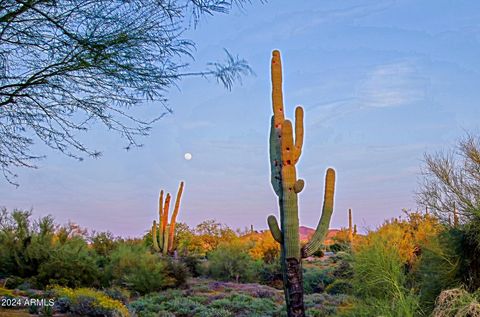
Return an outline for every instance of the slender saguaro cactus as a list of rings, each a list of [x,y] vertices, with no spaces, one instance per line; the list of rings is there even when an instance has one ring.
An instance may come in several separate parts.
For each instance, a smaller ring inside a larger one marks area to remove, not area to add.
[[[298,205],[297,196],[302,190],[305,184],[302,179],[297,179],[296,172],[296,165],[301,155],[304,134],[303,119],[304,114],[302,107],[297,107],[295,111],[295,136],[294,134],[291,121],[285,119],[284,112],[282,86],[282,72],[280,52],[276,50],[272,52],[271,71],[273,115],[271,121],[270,146],[271,184],[279,200],[280,218],[280,227],[276,218],[272,215],[268,217],[268,224],[273,237],[281,246],[281,260],[285,295],[288,317],[305,317],[305,311],[303,297],[303,283],[301,259],[313,255],[322,245],[326,236],[333,211],[333,203],[335,180],[335,171],[331,168],[327,169],[325,184],[324,202],[321,217],[315,232],[310,241],[304,247],[300,247],[299,230]]]
[[[184,182],[182,181],[179,186],[178,192],[176,197],[174,210],[172,215],[170,223],[169,231],[168,252],[173,252],[174,244],[174,237],[176,222],[176,218],[178,214],[179,210],[181,197],[183,192]]]
[[[454,227],[458,227],[459,223],[458,211],[456,207],[456,203],[454,201],[453,206],[453,221]]]
[[[349,223],[348,234],[348,238],[350,242],[351,244],[353,240],[353,226],[352,215],[352,211],[350,208],[348,211]]]
[[[183,180],[180,184],[177,194],[173,213],[171,217],[170,224],[168,222],[169,209],[171,197],[169,193],[167,193],[164,201],[164,194],[163,189],[160,193],[159,200],[159,216],[158,231],[157,228],[157,224],[154,219],[151,232],[153,243],[153,248],[156,252],[160,252],[164,254],[173,253],[175,247],[174,244],[174,238],[176,222],[180,207],[181,196],[182,196],[184,185]]]

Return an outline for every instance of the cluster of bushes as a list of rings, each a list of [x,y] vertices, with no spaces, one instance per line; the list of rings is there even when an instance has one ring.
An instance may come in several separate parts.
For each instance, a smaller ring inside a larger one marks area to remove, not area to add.
[[[151,253],[143,240],[129,240],[115,239],[110,233],[102,233],[89,235],[83,230],[72,224],[62,227],[55,225],[51,217],[45,217],[35,221],[31,221],[31,212],[14,210],[10,214],[3,208],[0,212],[0,279],[4,280],[5,287],[26,289],[33,288],[44,289],[49,285],[59,285],[73,288],[84,287],[104,288],[114,286],[120,286],[141,294],[182,285],[188,275],[188,269],[180,262]]]
[[[66,313],[75,315],[86,316],[124,317],[130,316],[128,309],[120,300],[114,299],[102,292],[88,288],[83,288],[71,289],[69,288],[56,286],[50,290],[51,294],[56,298],[56,310],[60,313]]]
[[[169,290],[154,294],[150,294],[138,299],[130,304],[130,310],[140,317],[168,316],[201,317],[223,317],[227,316],[236,317],[286,317],[283,296],[282,292],[266,286],[220,282],[203,282],[203,284],[193,285],[189,290]],[[316,317],[336,316],[338,309],[345,305],[347,301],[346,297],[342,295],[314,294],[306,296],[305,301],[308,317]]]
[[[465,233],[460,227],[450,226],[440,222],[438,218],[428,214],[407,213],[405,219],[395,219],[384,223],[378,230],[370,232],[361,243],[354,246],[353,255],[353,292],[356,296],[356,301],[348,316],[355,316],[408,316],[476,316],[461,313],[461,309],[478,309],[475,294],[476,287],[472,289],[473,295],[465,291],[445,292],[445,290],[466,287],[472,278],[470,273],[472,262],[468,254],[471,247]],[[456,294],[454,302],[446,300],[448,294]],[[340,283],[338,278],[335,283]]]

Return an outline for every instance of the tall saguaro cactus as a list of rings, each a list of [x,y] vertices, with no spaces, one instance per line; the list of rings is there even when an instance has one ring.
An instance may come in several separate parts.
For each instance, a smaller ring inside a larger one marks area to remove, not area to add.
[[[173,253],[175,247],[174,244],[174,236],[176,223],[176,219],[179,212],[181,198],[183,191],[184,186],[184,182],[182,181],[179,186],[176,198],[175,205],[173,213],[171,217],[170,224],[168,224],[169,209],[171,197],[169,193],[166,194],[165,201],[163,199],[164,194],[163,189],[160,193],[159,200],[159,215],[158,232],[157,229],[157,224],[154,219],[151,232],[153,243],[153,249],[158,252],[165,254]]]
[[[280,228],[274,215],[268,216],[268,224],[273,237],[281,246],[281,257],[285,297],[289,317],[305,317],[305,311],[303,297],[303,283],[301,259],[313,255],[322,245],[326,236],[333,211],[335,172],[332,168],[327,169],[325,185],[323,208],[320,220],[314,234],[309,242],[302,247],[300,246],[299,231],[298,205],[297,196],[302,190],[305,184],[302,179],[297,179],[296,166],[302,151],[304,134],[303,119],[304,113],[302,107],[297,107],[295,111],[295,136],[294,134],[291,121],[285,119],[283,102],[282,83],[282,72],[280,52],[276,50],[272,52],[271,71],[273,115],[271,121],[270,146],[271,184],[279,200],[280,218]]]

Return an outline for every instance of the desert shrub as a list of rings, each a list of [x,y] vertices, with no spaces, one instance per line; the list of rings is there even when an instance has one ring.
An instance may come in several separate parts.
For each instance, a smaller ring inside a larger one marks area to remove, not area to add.
[[[332,273],[333,276],[338,279],[351,279],[353,276],[353,267],[350,261],[341,260],[338,264],[334,269]]]
[[[268,285],[276,288],[283,289],[283,278],[282,274],[280,261],[277,259],[271,263],[263,263],[260,267],[258,271],[258,275],[260,283]]]
[[[480,135],[468,134],[460,140],[454,149],[425,155],[423,170],[423,181],[417,196],[419,204],[428,206],[445,225],[459,228],[465,232],[467,239],[465,255],[470,263],[469,269],[466,275],[466,286],[471,290],[480,288],[480,171]],[[453,215],[454,209],[458,212]]]
[[[273,263],[278,257],[280,253],[280,246],[274,239],[270,231],[269,230],[262,232],[250,232],[242,237],[242,241],[250,244],[249,253],[251,257],[257,260],[261,260],[267,263]]]
[[[314,294],[306,295],[304,300],[306,311],[306,317],[318,317],[337,316],[338,311],[338,307],[342,305],[347,302],[347,297],[343,295],[339,295],[319,294]]]
[[[181,263],[149,253],[147,249],[141,245],[129,245],[123,244],[113,251],[110,257],[110,262],[106,270],[106,276],[111,279],[113,285],[123,286],[142,294],[160,290],[171,287],[177,287],[183,284],[188,274],[187,269]]]
[[[2,296],[6,296],[13,297],[14,295],[12,290],[1,287],[0,288],[0,297]]]
[[[255,280],[257,267],[256,261],[249,255],[247,247],[242,242],[231,242],[227,243],[221,244],[213,251],[209,253],[208,260],[208,275],[219,280],[241,282],[247,282]]]
[[[196,277],[200,276],[201,274],[201,270],[199,269],[200,261],[200,257],[192,255],[185,255],[187,256],[183,256],[179,259],[181,263],[183,263],[188,270],[191,276]]]
[[[117,244],[116,240],[111,232],[101,232],[95,234],[90,238],[91,242],[91,246],[98,255],[106,257],[107,256],[114,250]]]
[[[363,304],[357,305],[353,315],[356,316],[367,316],[369,313],[376,314],[380,311],[387,316],[399,316],[407,317],[414,316],[419,307],[418,299],[411,290],[406,287],[406,279],[404,262],[398,248],[389,241],[384,239],[380,236],[372,236],[369,241],[368,245],[363,245],[356,253],[354,259],[354,276],[353,283],[355,292],[359,298],[363,299]]]
[[[272,315],[279,312],[279,307],[270,299],[263,298],[263,299],[253,297],[248,295],[242,294],[233,294],[223,298],[214,301],[208,306],[210,307],[220,309],[224,309],[234,314],[232,316],[241,317],[274,316]]]
[[[56,244],[47,260],[40,264],[36,278],[37,283],[43,287],[52,284],[57,284],[63,286],[73,287],[98,285],[100,273],[96,264],[95,254],[89,249],[87,244],[82,238],[72,238],[61,244]]]
[[[129,291],[126,289],[116,286],[108,288],[102,290],[104,294],[111,298],[119,301],[123,303],[124,304],[128,304],[131,295]]]
[[[323,269],[316,267],[310,267],[308,268],[304,268],[303,277],[303,282],[304,290],[306,294],[319,293],[323,292],[328,285],[334,281],[334,278],[332,274],[332,269]]]
[[[169,290],[159,293],[152,293],[139,298],[129,304],[130,310],[134,311],[138,316],[143,317],[150,316],[154,316],[162,310],[162,303],[166,301],[171,301],[176,297],[180,297],[181,295],[180,291],[176,290]]]
[[[432,317],[448,317],[452,316],[459,317],[476,317],[480,316],[480,291],[477,291],[477,293],[471,294],[465,290],[461,288],[457,288],[455,289],[445,290],[441,292],[436,301],[435,309],[433,310]]]
[[[206,309],[206,307],[200,303],[191,299],[187,297],[176,297],[171,300],[165,301],[160,305],[160,309],[168,312],[172,312],[180,316],[198,316],[203,313]]]
[[[191,317],[227,317],[234,316],[233,314],[224,308],[210,307],[205,306],[207,303],[206,298],[199,296],[183,296],[179,291],[175,291],[171,292],[164,292],[160,294],[151,294],[141,298],[131,303],[130,306],[131,310],[140,317],[176,316]]]
[[[442,290],[458,287],[462,284],[462,276],[466,274],[468,265],[465,262],[465,257],[462,256],[463,248],[464,235],[462,231],[455,229],[451,229],[441,233],[429,241],[428,245],[424,246],[423,251],[418,267],[418,272],[415,276],[419,284],[418,287],[420,291],[420,301],[423,309],[431,313],[434,306],[436,298],[438,297]]]
[[[130,304],[130,308],[137,316],[142,317],[170,316],[169,312],[176,316],[189,317],[254,317],[281,316],[281,306],[277,304],[273,301],[271,296],[267,298],[259,298],[245,294],[241,294],[224,289],[220,292],[214,287],[210,287],[211,294],[196,294],[197,289],[188,291],[170,290],[149,294],[138,299]],[[209,290],[202,290],[202,293]]]
[[[85,316],[99,317],[103,316],[110,317],[128,317],[129,315],[128,309],[120,301],[112,299],[103,293],[89,288],[82,288],[74,289],[56,286],[51,289],[57,299],[62,299],[62,311],[74,314]]]
[[[336,279],[330,284],[325,288],[325,292],[332,295],[345,294],[351,294],[353,290],[353,286],[352,285],[349,281],[340,279]]]
[[[32,276],[37,274],[39,266],[48,258],[52,248],[54,228],[53,219],[51,216],[44,217],[35,222],[31,220],[32,211],[27,211],[15,210],[8,212],[6,208],[0,208],[0,277],[6,277],[12,275],[18,276],[23,278]]]

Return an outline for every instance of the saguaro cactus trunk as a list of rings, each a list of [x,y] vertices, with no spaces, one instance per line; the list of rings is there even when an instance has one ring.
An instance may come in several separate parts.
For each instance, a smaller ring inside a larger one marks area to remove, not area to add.
[[[352,211],[350,208],[348,211],[349,224],[348,233],[348,238],[350,243],[354,242],[353,241],[353,235],[354,237],[353,230],[353,224],[352,215]]]
[[[297,107],[295,111],[295,139],[292,124],[284,115],[282,84],[282,72],[280,51],[273,51],[271,65],[272,95],[273,115],[271,121],[270,145],[271,184],[279,200],[280,218],[280,228],[276,218],[272,215],[268,217],[268,224],[273,237],[281,246],[281,260],[286,303],[289,317],[305,317],[305,311],[303,297],[303,281],[301,260],[315,253],[322,245],[328,230],[330,221],[333,211],[333,203],[335,180],[335,171],[329,167],[326,174],[324,200],[322,214],[315,232],[311,240],[303,248],[300,246],[299,231],[298,204],[297,197],[304,187],[304,181],[296,176],[296,165],[302,152],[304,130],[303,123],[303,108]]]

